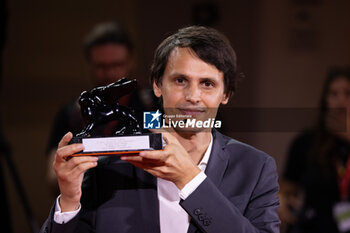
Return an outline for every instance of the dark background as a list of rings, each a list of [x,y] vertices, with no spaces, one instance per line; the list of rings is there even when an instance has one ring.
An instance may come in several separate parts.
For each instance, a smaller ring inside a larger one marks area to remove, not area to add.
[[[52,122],[59,106],[69,100],[78,96],[82,90],[91,88],[82,49],[83,38],[95,23],[116,20],[122,22],[129,30],[136,44],[137,58],[136,70],[133,75],[144,85],[148,85],[148,71],[154,49],[164,37],[179,28],[200,21],[211,25],[227,35],[237,53],[239,68],[246,76],[229,106],[245,108],[317,108],[322,84],[329,67],[336,65],[350,65],[350,0],[283,0],[279,1],[265,0],[258,1],[251,0],[211,1],[189,0],[168,1],[154,0],[143,1],[139,0],[104,0],[96,1],[88,0],[62,1],[26,0],[8,0],[7,42],[3,54],[3,72],[1,88],[1,124],[13,151],[13,158],[25,187],[36,218],[41,226],[54,200],[49,194],[46,182],[46,171],[47,167],[45,149]],[[254,117],[254,110],[245,121],[256,125],[258,131],[242,132],[229,131],[230,135],[267,152],[276,159],[279,171],[283,170],[286,152],[290,142],[297,132],[289,129],[284,132],[264,128],[264,117]],[[29,228],[7,169],[5,175],[13,224],[15,233],[29,232]],[[224,124],[230,125],[229,121],[235,121],[235,115],[226,114]]]

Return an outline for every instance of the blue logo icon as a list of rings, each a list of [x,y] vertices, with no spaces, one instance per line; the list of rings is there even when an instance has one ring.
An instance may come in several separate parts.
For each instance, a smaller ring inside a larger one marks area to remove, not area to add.
[[[161,117],[159,117],[163,114],[161,114],[158,109],[156,112],[144,112],[143,115],[143,128],[146,129],[157,129],[161,128]]]

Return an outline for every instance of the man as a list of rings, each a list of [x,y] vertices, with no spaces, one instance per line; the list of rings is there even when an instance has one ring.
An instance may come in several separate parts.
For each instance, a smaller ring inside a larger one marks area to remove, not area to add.
[[[81,157],[69,157],[84,148],[82,144],[66,145],[72,137],[72,133],[67,133],[60,142],[53,167],[57,174],[61,194],[43,227],[41,232],[174,232],[178,233],[195,232],[221,233],[230,232],[279,232],[279,221],[277,213],[278,203],[277,193],[278,189],[276,168],[273,159],[264,153],[244,144],[224,136],[214,129],[208,130],[200,128],[190,129],[173,127],[167,132],[163,131],[163,137],[167,144],[162,151],[145,151],[133,156],[99,158],[89,156]],[[236,82],[236,61],[235,54],[226,38],[215,30],[202,27],[193,26],[182,29],[162,42],[156,51],[151,71],[151,78],[156,97],[162,98],[165,115],[176,115],[187,118],[202,119],[211,118],[221,104],[226,104],[235,90]]]
[[[134,47],[130,38],[125,29],[116,23],[104,23],[96,26],[87,37],[84,45],[85,55],[93,77],[94,86],[103,86],[119,80],[120,78],[129,76],[132,70],[134,63],[133,51]]]
[[[104,86],[117,81],[124,77],[129,77],[134,65],[134,46],[128,34],[124,28],[117,23],[104,23],[96,25],[86,38],[84,45],[84,51],[91,75],[94,87]],[[61,108],[56,117],[51,134],[47,150],[48,158],[48,177],[50,188],[56,198],[58,192],[58,188],[56,180],[56,176],[52,169],[52,163],[54,159],[58,143],[65,133],[69,131],[76,134],[82,131],[85,125],[81,115],[80,107],[76,99]],[[119,103],[124,106],[129,106],[137,110],[138,115],[142,115],[141,111],[147,109],[150,103],[146,103],[140,95],[140,91],[136,91],[119,99]],[[111,122],[110,124],[101,126],[96,130],[95,134],[102,135],[110,135],[118,127],[117,122]],[[153,95],[143,89],[143,95],[148,95],[152,101]],[[138,116],[139,120],[142,117]]]

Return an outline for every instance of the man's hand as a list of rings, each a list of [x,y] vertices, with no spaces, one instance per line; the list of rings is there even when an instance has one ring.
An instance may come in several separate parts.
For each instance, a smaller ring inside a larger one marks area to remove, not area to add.
[[[121,159],[127,161],[136,166],[144,170],[157,177],[167,180],[172,181],[180,190],[190,181],[201,171],[198,167],[193,161],[190,156],[187,152],[182,146],[176,138],[169,133],[162,133],[163,137],[167,144],[163,150],[149,151],[143,151],[137,156],[122,156]]]
[[[56,153],[55,159],[53,163],[53,168],[57,176],[59,186],[61,194],[60,201],[61,212],[75,211],[79,207],[81,195],[81,187],[84,174],[85,171],[96,166],[98,158],[90,156],[84,156],[70,157],[71,155],[84,149],[83,144],[76,144],[68,145],[68,143],[72,138],[72,133],[69,132],[63,137],[58,146]]]

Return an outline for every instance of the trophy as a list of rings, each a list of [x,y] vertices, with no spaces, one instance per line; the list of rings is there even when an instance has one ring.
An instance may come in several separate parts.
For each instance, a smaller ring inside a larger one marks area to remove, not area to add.
[[[86,155],[102,155],[125,154],[135,154],[145,150],[158,150],[163,149],[162,136],[160,133],[142,133],[140,125],[134,113],[134,110],[126,106],[123,106],[118,103],[118,99],[130,93],[136,89],[137,84],[137,80],[129,80],[122,78],[116,82],[108,85],[94,88],[89,91],[83,91],[79,97],[79,102],[83,119],[87,126],[71,140],[69,144],[76,143],[80,143],[84,144],[84,150],[73,155],[73,156]],[[118,128],[112,135],[104,136],[92,135],[93,130],[98,126],[116,120],[118,121]]]

